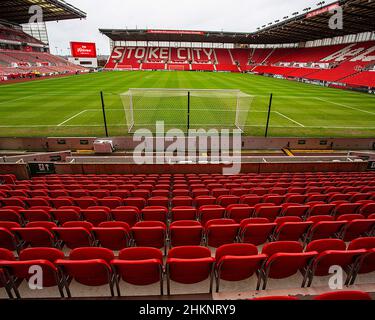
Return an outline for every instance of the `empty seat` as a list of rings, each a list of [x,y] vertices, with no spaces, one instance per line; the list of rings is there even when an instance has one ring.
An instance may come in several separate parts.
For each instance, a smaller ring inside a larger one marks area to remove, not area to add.
[[[12,251],[19,251],[19,250],[22,246],[22,242],[20,242],[12,231],[13,228],[19,228],[20,226],[18,223],[14,222],[0,222],[0,248],[6,249]]]
[[[68,249],[73,249],[81,247],[88,247],[94,245],[94,239],[91,233],[91,229],[94,228],[92,224],[88,222],[67,222],[61,227],[52,229],[55,234],[57,234],[58,239],[61,247],[65,245]]]
[[[90,209],[85,209],[81,211],[81,214],[84,220],[89,222],[93,224],[94,226],[98,226],[100,223],[111,220],[111,216],[109,211],[104,209],[96,209],[88,208]]]
[[[336,238],[340,236],[340,232],[344,227],[346,223],[345,221],[319,221],[321,222],[314,223],[307,235],[306,234],[305,242],[309,242],[313,240],[329,238],[333,237]]]
[[[21,210],[20,213],[23,217],[24,221],[30,222],[41,221],[51,221],[51,216],[49,212],[49,210],[37,209],[24,209],[26,210]]]
[[[16,222],[16,223],[23,224],[23,219],[20,213],[18,212],[21,212],[10,208],[1,208],[0,211],[0,221]],[[22,209],[21,207],[20,209]]]
[[[282,216],[291,217],[300,217],[302,218],[306,216],[310,207],[305,205],[288,204],[286,205],[282,205],[282,211],[280,215]]]
[[[361,206],[361,204],[353,203],[345,203],[337,206],[336,207],[333,212],[334,216],[338,217],[342,215],[350,214],[354,214],[357,213],[357,212]]]
[[[240,200],[240,197],[235,195],[222,195],[217,198],[217,204],[221,206],[226,208],[228,206],[234,204],[238,204]]]
[[[269,206],[268,204],[264,205],[259,204],[261,205],[255,205],[254,217],[261,218],[266,218],[271,222],[275,221],[275,220],[279,215],[281,213],[282,207],[280,206]]]
[[[236,241],[238,234],[240,225],[235,222],[234,220],[230,219],[215,219],[207,222],[205,226],[206,242],[207,245],[212,247],[217,248],[222,245],[227,244],[233,243]]]
[[[170,250],[168,254],[168,258],[166,263],[167,285],[167,291],[169,296],[171,292],[171,280],[183,284],[191,284],[198,283],[210,278],[210,287],[209,292],[212,293],[213,272],[212,268],[216,259],[211,257],[211,252],[208,248],[195,246],[186,246],[184,247],[177,247]]]
[[[340,266],[347,274],[347,278],[344,285],[348,285],[353,271],[354,265],[358,257],[359,257],[365,253],[365,250],[335,250],[331,250],[329,245],[325,245],[327,246],[320,249],[319,253],[314,260],[309,273],[309,277],[308,286],[311,287],[314,277],[319,276],[328,276],[330,273],[330,268],[333,266]],[[309,251],[309,247],[307,247],[305,251]],[[315,251],[317,251],[315,247]]]
[[[335,205],[331,204],[315,204],[311,206],[308,215],[311,216],[330,215],[331,215],[334,209],[335,209]]]
[[[146,202],[145,198],[139,197],[131,197],[124,199],[124,205],[127,206],[131,206],[136,207],[140,210],[144,208],[146,206]]]
[[[194,202],[197,209],[198,207],[198,209],[203,206],[210,205],[215,205],[217,200],[217,198],[213,196],[206,195],[203,195],[195,197]]]
[[[51,229],[56,226],[53,222],[48,222],[52,225],[49,228],[46,221],[44,226],[40,221],[38,225],[35,221],[34,223],[30,223],[24,228],[13,228],[12,230],[17,236],[20,240],[22,249],[29,246],[34,247],[52,247],[57,246],[56,238],[52,232]]]
[[[74,221],[78,221],[81,219],[80,210],[70,209],[66,209],[60,208],[62,209],[54,209],[50,211],[50,213],[53,217],[54,220],[58,222],[59,225],[62,225],[67,222]]]
[[[120,288],[119,284],[120,280],[133,285],[144,286],[153,284],[159,282],[160,284],[160,294],[163,295],[163,256],[160,250],[153,248],[138,247],[136,248],[127,248],[120,251],[118,258],[111,261],[111,263],[115,271],[115,278],[118,296],[121,296]]]
[[[55,263],[62,270],[65,276],[64,284],[69,298],[71,297],[70,284],[73,279],[79,283],[88,286],[102,286],[108,283],[110,290],[111,296],[114,296],[114,279],[110,262],[115,259],[112,251],[104,248],[96,248],[92,247],[90,248],[79,248],[72,250],[69,256],[69,260],[58,259]]]
[[[349,284],[353,285],[360,274],[365,274],[370,273],[375,271],[375,237],[369,237],[367,238],[359,238],[352,241],[348,246],[348,250],[352,250],[365,249],[366,251],[358,260],[352,275],[352,278]]]
[[[193,199],[189,196],[174,196],[171,201],[172,207],[183,206],[192,206],[193,204]]]
[[[240,223],[242,220],[250,218],[252,216],[254,208],[246,204],[233,204],[235,205],[231,205],[226,208],[227,217],[236,221],[236,223]]]
[[[131,207],[127,206],[129,207],[118,207],[115,209],[111,210],[111,214],[112,216],[115,221],[119,221],[127,223],[130,227],[134,226],[139,220],[140,222],[140,212],[138,208],[136,207]]]
[[[196,220],[197,218],[197,209],[193,207],[189,206],[178,206],[180,207],[176,207],[172,208],[171,213],[171,219],[172,221],[189,220]]]
[[[344,221],[348,221],[346,224],[343,230],[342,231],[342,238],[346,241],[348,242],[360,237],[365,236],[371,236],[375,228],[375,219],[353,219],[349,222],[344,214],[342,217]],[[361,217],[361,215],[358,216]]]
[[[306,283],[310,264],[318,253],[316,251],[308,252],[303,252],[303,248],[300,243],[291,241],[282,241],[266,244],[263,248],[262,253],[267,255],[268,259],[261,273],[261,275],[263,282],[263,290],[267,289],[268,279],[278,279],[287,278],[301,271],[303,272],[303,276],[302,287],[304,287]]]
[[[297,241],[303,238],[303,237],[309,230],[312,226],[314,222],[303,222],[301,218],[295,217],[282,217],[275,220],[278,225],[272,238],[275,241]]]
[[[141,219],[144,221],[160,221],[166,223],[168,214],[168,210],[166,207],[158,206],[153,206],[151,207],[147,207],[141,210]]]
[[[259,290],[260,284],[260,270],[267,257],[265,254],[258,254],[258,250],[256,246],[249,244],[228,244],[222,246],[217,249],[215,258],[216,262],[215,268],[216,280],[216,292],[219,292],[220,288],[220,280],[231,281],[239,281],[247,279],[251,277],[256,273],[258,280],[256,289]]]
[[[150,247],[159,249],[164,247],[165,252],[166,254],[166,236],[167,230],[166,226],[163,222],[153,221],[144,221],[136,223],[134,227],[131,228],[132,232],[134,241],[136,246],[141,247]]]
[[[203,225],[205,225],[207,221],[215,219],[219,219],[224,218],[225,214],[225,208],[224,208],[219,205],[206,205],[201,207],[200,207],[198,211],[198,217],[202,224]]]
[[[11,291],[13,291],[16,297],[20,300],[21,296],[18,289],[20,285],[24,280],[28,281],[34,274],[29,271],[37,266],[41,268],[43,276],[43,280],[42,284],[44,288],[51,287],[57,287],[61,296],[64,297],[62,281],[58,270],[54,263],[46,259],[52,256],[51,254],[47,254],[41,259],[31,259],[32,255],[28,257],[24,256],[20,256],[20,261],[0,261],[0,268],[6,269],[6,275],[9,279],[5,280],[8,282],[7,287],[9,288],[10,298],[13,298]]]
[[[101,247],[107,248],[115,251],[124,249],[130,245],[130,228],[128,224],[124,222],[101,222],[98,227],[91,228],[96,240]]]
[[[198,221],[186,220],[182,220],[174,222],[170,225],[170,247],[185,246],[197,246],[201,245],[203,234],[204,229]]]
[[[271,235],[273,234],[274,230],[277,225],[276,223],[270,223],[268,219],[264,218],[249,218],[251,219],[246,219],[242,221],[240,225],[239,238],[240,242],[245,243],[249,243],[257,246],[263,244],[269,240]]]

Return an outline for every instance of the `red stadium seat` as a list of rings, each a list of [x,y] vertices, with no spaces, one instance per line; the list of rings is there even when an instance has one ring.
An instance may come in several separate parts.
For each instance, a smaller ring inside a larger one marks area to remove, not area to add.
[[[91,233],[91,229],[93,228],[93,224],[86,222],[65,222],[63,227],[55,228],[51,229],[57,236],[60,242],[60,246],[66,245],[70,249],[75,249],[81,247],[88,247],[94,245],[94,239]]]
[[[114,279],[112,270],[110,263],[114,258],[113,252],[104,248],[79,248],[72,251],[69,256],[69,260],[58,259],[55,263],[62,270],[65,276],[64,284],[69,298],[71,297],[70,286],[69,286],[72,279],[76,280],[77,282],[86,286],[101,286],[107,284],[109,285],[111,296],[114,296]]]
[[[124,199],[124,205],[127,206],[131,206],[136,207],[140,210],[141,210],[146,206],[146,202],[145,198],[139,197],[131,197]]]
[[[303,249],[300,243],[291,241],[282,241],[266,244],[261,252],[269,257],[261,273],[261,275],[263,282],[263,290],[267,289],[268,280],[269,278],[274,279],[278,279],[287,278],[295,274],[299,271],[303,271],[304,274],[302,283],[302,287],[304,287],[306,283],[309,269],[311,263],[318,253],[314,251],[303,253]]]
[[[213,271],[213,267],[215,259],[211,257],[211,253],[209,249],[204,247],[187,246],[185,247],[177,247],[170,250],[166,264],[167,282],[167,291],[169,296],[171,292],[171,280],[183,284],[192,284],[200,282],[210,278],[210,287],[209,292],[212,293]]]
[[[275,220],[278,225],[272,238],[275,241],[297,241],[303,238],[303,237],[309,230],[313,226],[313,222],[303,222],[301,218],[295,217],[282,217]],[[298,218],[296,219],[290,219],[292,218]]]
[[[170,247],[187,246],[197,246],[201,245],[203,237],[204,229],[198,221],[186,220],[182,220],[174,222],[170,225]]]
[[[81,210],[81,214],[84,220],[89,222],[96,226],[103,222],[109,221],[111,220],[111,216],[109,212],[107,210],[103,209],[99,209],[89,208],[90,209],[85,209]]]
[[[167,249],[166,246],[166,240],[167,230],[166,226],[163,222],[153,221],[145,221],[136,223],[134,227],[131,228],[132,232],[134,241],[136,246],[141,247],[150,247],[159,249],[164,247],[165,253]]]
[[[265,243],[270,237],[273,233],[277,225],[276,223],[270,223],[268,219],[264,218],[249,218],[251,219],[246,219],[242,221],[240,225],[239,238],[240,242],[245,243],[249,243],[257,246]]]
[[[363,249],[367,252],[361,256],[358,260],[354,270],[350,284],[353,285],[360,274],[366,274],[375,271],[375,237],[370,237],[366,238],[359,238],[352,241],[349,245],[347,250],[356,250]]]
[[[246,204],[233,204],[235,205],[231,205],[226,208],[227,217],[236,221],[236,223],[240,223],[242,220],[250,218],[252,216],[254,208],[249,206]]]
[[[139,247],[137,248],[127,248],[120,251],[118,259],[111,260],[111,263],[115,271],[115,278],[118,296],[121,296],[119,283],[121,279],[125,282],[134,285],[143,286],[153,284],[159,282],[160,284],[160,294],[163,295],[163,257],[160,249]]]
[[[125,222],[131,227],[135,225],[139,220],[140,222],[140,212],[138,208],[136,207],[118,207],[118,208],[111,210],[111,214],[114,220],[116,221],[120,221]]]
[[[54,220],[58,222],[59,225],[63,225],[66,222],[74,221],[78,221],[81,219],[80,210],[70,209],[54,209],[50,211],[50,213],[53,217]]]
[[[236,241],[240,227],[241,226],[231,219],[215,219],[213,220],[207,221],[205,225],[205,229],[207,245],[216,248],[220,247],[221,245],[233,243]]]
[[[51,230],[53,226],[49,229],[47,225],[44,225],[39,222],[39,226],[35,221],[34,223],[30,223],[24,228],[13,228],[12,230],[21,241],[21,248],[25,248],[29,246],[34,247],[53,247],[57,246],[56,238],[55,237]],[[50,222],[55,227],[57,226]]]
[[[92,233],[94,234],[95,238],[100,246],[106,248],[110,249],[114,251],[123,249],[129,246],[130,234],[130,228],[128,224],[124,222],[101,222],[98,227],[92,228]]]
[[[228,244],[222,246],[217,249],[215,258],[216,262],[215,268],[216,280],[216,292],[219,292],[220,288],[220,280],[231,281],[241,281],[250,278],[256,272],[258,279],[257,288],[255,289],[259,290],[260,284],[260,270],[267,257],[265,254],[258,254],[258,249],[254,245],[248,244]]]
[[[197,218],[197,209],[193,207],[187,206],[179,206],[181,207],[176,207],[172,208],[171,213],[171,219],[172,221],[189,220],[196,220]]]
[[[141,210],[141,219],[144,221],[160,221],[166,223],[168,216],[168,210],[166,207],[158,206],[151,206],[145,208]]]
[[[49,212],[49,210],[35,209],[24,209],[26,210],[21,210],[20,213],[22,215],[25,222],[47,221],[51,221],[51,216]]]
[[[329,238],[333,237],[336,238],[340,236],[340,233],[344,227],[345,227],[346,223],[345,221],[319,221],[321,222],[314,223],[309,232],[306,236],[305,238],[305,242],[307,243],[313,240]]]
[[[201,221],[202,225],[205,225],[207,221],[215,219],[220,219],[224,218],[225,214],[225,208],[224,208],[219,205],[204,205],[199,208],[198,213],[198,219]]]
[[[280,215],[282,208],[281,206],[269,206],[268,204],[262,205],[260,204],[255,206],[254,217],[261,218],[266,218],[271,222],[275,221],[276,218]]]

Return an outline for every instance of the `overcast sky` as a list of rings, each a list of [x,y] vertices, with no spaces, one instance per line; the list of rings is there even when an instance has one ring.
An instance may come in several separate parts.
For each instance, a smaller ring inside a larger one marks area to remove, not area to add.
[[[109,54],[109,39],[99,33],[98,28],[137,28],[200,30],[250,32],[267,23],[280,19],[297,11],[301,12],[306,7],[316,8],[317,0],[234,0],[228,1],[216,0],[111,0],[66,0],[66,1],[87,13],[87,19],[55,22],[49,22],[48,26],[51,52],[55,54],[58,46],[58,53],[68,54],[69,41],[81,41],[96,42],[101,54]],[[327,4],[336,0],[326,0]]]

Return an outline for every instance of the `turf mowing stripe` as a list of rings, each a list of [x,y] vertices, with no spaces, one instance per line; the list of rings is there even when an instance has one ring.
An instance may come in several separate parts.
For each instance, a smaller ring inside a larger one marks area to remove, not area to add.
[[[30,95],[23,97],[14,99],[1,102],[0,101],[0,105],[16,101],[23,100],[29,98],[33,96],[36,96],[34,95]]]
[[[372,112],[357,108],[346,105],[339,103],[333,102],[323,99],[314,97],[314,99],[315,99],[325,102],[340,106],[350,109],[366,113],[370,114],[375,115],[375,112]]]
[[[80,112],[71,117],[59,124],[56,126],[60,127],[71,120],[86,112],[88,110],[84,110]]]
[[[292,119],[281,113],[277,111],[274,111],[275,113],[294,123],[300,126],[301,127],[305,127],[304,125]]]

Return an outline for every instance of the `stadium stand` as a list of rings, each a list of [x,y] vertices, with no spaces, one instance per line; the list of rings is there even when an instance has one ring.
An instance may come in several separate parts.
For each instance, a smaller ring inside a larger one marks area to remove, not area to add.
[[[211,174],[50,175],[19,181],[12,175],[0,175],[0,252],[10,256],[0,262],[0,266],[10,278],[3,285],[8,294],[20,297],[19,289],[10,279],[22,274],[20,270],[32,262],[40,265],[53,275],[59,274],[58,281],[50,281],[62,295],[73,296],[64,277],[71,277],[84,286],[108,285],[110,295],[120,294],[119,279],[138,285],[161,283],[165,267],[168,295],[173,291],[172,283],[191,284],[211,278],[209,291],[213,291],[213,280],[217,281],[215,290],[220,291],[220,280],[240,281],[257,275],[257,289],[266,288],[269,280],[287,278],[301,271],[302,287],[314,285],[316,279],[327,274],[327,266],[338,265],[345,267],[348,285],[355,285],[359,274],[369,274],[375,270],[373,259],[375,228],[375,172],[358,173],[250,174],[229,176]],[[173,197],[183,184],[193,200],[187,207],[172,201]],[[315,216],[314,207],[330,203],[332,208]],[[150,190],[163,191],[167,197],[151,197]],[[322,195],[326,202],[310,201],[312,195]],[[272,196],[280,196],[275,203],[269,202]],[[162,252],[168,257],[165,266],[162,260]],[[251,198],[258,200],[250,205],[245,203]],[[69,255],[70,260],[62,260],[64,253]],[[210,251],[217,247],[216,255]],[[184,272],[194,269],[194,273]]]
[[[43,43],[27,34],[20,29],[15,27],[13,28],[0,24],[0,44],[2,44],[0,51],[0,81],[24,78],[30,78],[70,73],[87,72],[87,69],[83,67],[75,65],[62,58],[53,55],[45,51]]]
[[[259,74],[274,75],[295,79],[301,78],[313,81],[330,82],[337,82],[354,86],[375,87],[373,66],[375,61],[372,54],[375,50],[375,42],[360,43],[307,48],[252,49],[211,49],[136,47],[115,47],[106,65],[106,69],[165,70],[179,70],[233,72],[251,72]],[[175,65],[184,66],[179,68]]]

